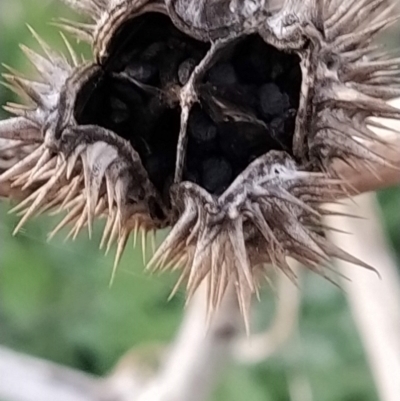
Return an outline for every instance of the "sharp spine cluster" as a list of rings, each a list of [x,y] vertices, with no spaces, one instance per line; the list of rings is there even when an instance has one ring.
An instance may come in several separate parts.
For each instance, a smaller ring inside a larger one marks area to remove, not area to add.
[[[300,261],[317,273],[329,279],[321,266],[328,264],[332,258],[340,258],[367,268],[371,268],[362,262],[340,250],[326,240],[319,230],[319,219],[328,211],[320,206],[326,202],[334,203],[337,197],[343,193],[341,180],[330,178],[324,174],[300,171],[291,158],[281,152],[272,151],[253,162],[235,181],[220,198],[211,197],[206,191],[190,183],[184,183],[172,190],[175,201],[181,208],[180,217],[165,240],[155,253],[148,266],[154,271],[182,268],[182,276],[178,283],[187,282],[187,292],[189,299],[204,279],[208,281],[210,309],[215,310],[219,304],[229,282],[235,283],[239,301],[243,314],[247,318],[252,294],[257,291],[258,284],[253,270],[258,256],[271,261],[274,266],[282,270],[292,281],[296,283],[296,277],[286,261],[288,255]],[[260,233],[262,240],[252,244],[244,235],[254,230]]]
[[[50,238],[67,225],[74,225],[67,237],[75,238],[85,225],[91,230],[93,219],[103,217],[107,219],[100,247],[108,249],[117,241],[116,268],[131,233],[136,237],[140,229],[144,234],[171,224],[171,232],[147,265],[151,270],[183,269],[179,284],[187,280],[189,298],[203,280],[208,280],[210,311],[218,306],[229,282],[236,284],[240,306],[247,320],[250,297],[258,289],[253,266],[264,261],[270,261],[295,281],[296,279],[286,261],[287,256],[296,258],[316,272],[325,276],[321,267],[335,257],[370,268],[332,245],[321,233],[320,216],[329,212],[320,206],[326,202],[333,202],[345,195],[342,181],[329,177],[331,161],[338,158],[353,166],[353,160],[360,160],[374,172],[376,164],[391,163],[373,152],[369,145],[382,140],[369,128],[370,117],[400,119],[400,112],[386,102],[400,95],[399,57],[389,55],[371,43],[378,33],[399,19],[387,0],[287,0],[278,12],[270,13],[261,1],[259,7],[244,7],[245,12],[254,11],[254,23],[237,28],[239,17],[228,31],[223,18],[216,18],[213,33],[229,42],[233,37],[255,32],[277,48],[288,49],[300,55],[303,78],[294,142],[294,152],[297,162],[283,152],[270,152],[254,161],[220,197],[211,195],[195,184],[176,182],[171,190],[173,213],[163,210],[169,219],[162,222],[150,217],[149,201],[157,198],[156,191],[149,180],[138,155],[128,142],[107,129],[95,126],[77,126],[73,112],[74,95],[84,82],[86,73],[97,66],[89,65],[80,66],[78,57],[65,40],[71,61],[54,52],[32,31],[42,47],[45,57],[23,46],[23,51],[38,71],[42,81],[31,81],[12,72],[3,76],[10,87],[29,102],[28,106],[9,104],[4,108],[16,116],[0,123],[0,158],[11,160],[10,151],[21,148],[30,149],[25,158],[6,165],[0,180],[32,193],[13,210],[23,216],[16,231],[33,215],[50,211],[54,214],[66,211],[66,216],[49,236]],[[75,9],[91,17],[94,24],[59,22],[70,32],[92,44],[97,58],[106,57],[108,44],[124,19],[148,11],[168,13],[179,28],[185,20],[185,32],[202,39],[210,39],[209,27],[200,24],[207,2],[194,0],[185,9],[180,1],[114,0],[64,0]],[[192,33],[188,27],[191,17],[196,28]],[[178,14],[193,7],[195,14]],[[307,171],[300,166],[312,166]]]

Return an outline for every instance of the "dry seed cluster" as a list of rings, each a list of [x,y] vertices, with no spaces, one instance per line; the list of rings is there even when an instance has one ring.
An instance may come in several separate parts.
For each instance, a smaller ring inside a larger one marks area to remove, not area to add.
[[[63,28],[93,45],[94,61],[81,63],[68,41],[69,60],[50,49],[33,31],[43,50],[43,56],[26,48],[22,48],[40,75],[35,81],[13,73],[4,75],[12,89],[29,101],[27,105],[9,104],[6,108],[15,116],[0,122],[0,138],[7,141],[7,161],[11,149],[30,149],[29,153],[7,167],[0,180],[24,192],[25,199],[14,209],[23,215],[16,231],[32,216],[50,210],[64,213],[64,217],[51,236],[65,226],[73,226],[68,236],[75,238],[84,226],[91,229],[94,218],[106,218],[102,247],[117,243],[116,267],[130,235],[170,227],[171,232],[148,264],[153,269],[180,268],[190,297],[204,279],[208,284],[210,309],[218,305],[229,283],[234,283],[245,318],[252,294],[257,291],[259,282],[255,267],[270,262],[295,280],[286,258],[295,258],[319,274],[326,276],[325,266],[335,257],[368,267],[337,248],[325,238],[321,216],[332,213],[322,205],[346,194],[340,177],[332,176],[331,163],[338,158],[351,165],[359,161],[374,174],[377,165],[389,162],[371,150],[371,145],[381,141],[369,127],[389,128],[369,117],[400,118],[400,112],[386,102],[400,95],[399,59],[374,43],[377,34],[398,20],[398,13],[390,0],[289,0],[285,1],[249,0],[64,0],[91,20],[87,23],[62,21]]]
[[[252,35],[238,40],[218,61],[207,70],[196,88],[199,101],[190,111],[187,130],[188,140],[183,175],[183,179],[197,184],[212,194],[221,195],[238,175],[255,159],[273,149],[286,151],[291,154],[296,113],[298,108],[301,79],[300,61],[298,57],[279,51],[268,45],[258,36]],[[89,80],[78,94],[75,115],[78,124],[93,124],[107,128],[128,141],[139,154],[150,180],[168,204],[170,187],[173,183],[181,115],[179,93],[210,48],[208,44],[194,40],[180,32],[165,15],[150,13],[134,19],[113,39],[114,45],[110,46],[109,55],[99,71]]]

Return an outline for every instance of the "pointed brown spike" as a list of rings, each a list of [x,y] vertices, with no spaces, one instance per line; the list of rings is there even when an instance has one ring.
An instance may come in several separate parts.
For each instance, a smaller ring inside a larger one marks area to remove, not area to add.
[[[192,262],[191,250],[184,246],[184,242],[179,242],[178,245],[166,253],[166,254],[157,264],[153,270],[155,271],[157,270],[161,273],[167,271],[173,272],[178,270],[187,271],[191,270]],[[184,265],[180,265],[182,259],[186,260],[185,261]]]
[[[71,239],[75,232],[75,226],[73,226],[68,233],[64,240],[64,244],[65,243]],[[76,225],[77,220],[78,222],[78,217],[77,219],[73,221]]]
[[[110,287],[113,285],[118,267],[127,243],[129,237],[129,233],[127,229],[123,229],[119,239],[118,240],[118,245],[113,268],[111,276],[109,285]]]
[[[29,178],[30,172],[28,171],[26,171],[20,175],[13,180],[11,186],[11,188],[18,188],[23,186]]]
[[[325,20],[324,24],[326,27],[328,29],[335,25],[343,18],[349,13],[349,11],[353,5],[357,3],[360,0],[346,0],[348,1],[344,1],[340,4],[335,4],[335,6],[337,6],[332,9],[332,14]]]
[[[206,283],[206,323],[207,331],[209,328],[211,323],[214,316],[215,309],[212,303],[212,294],[214,283],[212,282],[216,279],[212,276],[211,272],[209,272],[205,279]]]
[[[196,213],[190,205],[185,209],[182,215],[172,229],[165,240],[162,243],[158,249],[153,255],[146,267],[146,269],[151,269],[151,267],[155,265],[162,257],[164,255],[172,249],[188,235],[190,227],[192,226],[196,217]]]
[[[93,41],[94,33],[95,29],[95,25],[91,24],[80,23],[75,21],[68,20],[63,18],[61,18],[54,21],[52,25],[74,36],[79,40],[82,40],[83,42],[92,43]]]
[[[236,289],[239,306],[244,322],[245,326],[245,330],[248,337],[250,334],[250,321],[251,301],[253,292],[249,289],[245,287],[245,283],[238,281],[236,284]]]
[[[151,250],[153,256],[156,251],[156,230],[151,230],[150,233],[150,238]]]
[[[61,210],[62,211],[68,211],[73,208],[78,204],[86,205],[85,204],[85,199],[83,195],[78,193],[66,203]],[[58,210],[53,213],[59,214]],[[54,214],[50,213],[51,216]]]
[[[64,0],[62,1],[76,11],[82,13],[95,20],[100,19],[102,13],[106,11],[110,2],[107,0]]]
[[[20,87],[13,82],[9,82],[11,81],[10,77],[14,78],[13,76],[6,74],[2,74],[3,78],[8,82],[5,82],[1,81],[0,84],[2,86],[16,95],[23,101],[31,104],[31,105],[35,103],[32,101]],[[7,102],[8,106],[10,106],[10,102]],[[5,106],[2,106],[6,111]],[[13,114],[15,113],[10,112]],[[21,106],[20,103],[19,106]]]
[[[55,69],[55,66],[47,59],[43,57],[26,46],[20,45],[21,50],[23,51],[26,56],[37,70],[43,79],[48,83],[53,85],[58,83],[59,77],[55,78],[52,73]]]
[[[37,213],[36,213],[38,216],[46,213],[49,211],[50,211],[60,204],[62,200],[64,195],[62,190],[61,189],[58,193],[58,196],[56,193],[53,198],[54,199],[49,199],[49,202],[43,204],[43,206],[37,210]]]
[[[78,67],[79,65],[79,60],[78,56],[73,48],[71,44],[66,37],[61,31],[60,34],[67,49],[73,65],[74,67]]]
[[[51,158],[51,154],[49,150],[45,148],[42,154],[34,167],[35,168],[32,168],[30,175],[30,179],[32,180],[35,176],[41,169],[43,166],[49,162]]]
[[[85,225],[87,224],[88,218],[88,213],[87,206],[85,206],[81,214],[74,227],[74,233],[72,237],[72,240],[75,241]]]
[[[337,120],[331,125],[330,129],[334,129],[346,136],[353,136],[358,138],[370,140],[378,143],[387,144],[387,141],[383,138],[377,135],[366,127],[364,128],[355,126],[351,121],[344,122]]]
[[[70,211],[65,217],[53,230],[48,236],[48,241],[51,241],[59,231],[60,231],[65,227],[71,223],[80,216],[83,212],[84,206],[82,205],[78,205]]]
[[[332,46],[335,51],[339,53],[345,52],[353,48],[361,43],[366,42],[376,35],[385,28],[393,24],[399,20],[400,16],[394,16],[384,20],[380,20],[375,23],[369,24],[368,27],[363,30],[357,32],[346,34],[337,38]]]
[[[319,243],[320,246],[330,257],[339,259],[352,264],[360,266],[377,274],[378,277],[381,278],[381,276],[378,270],[344,251],[331,242],[321,237],[315,236],[315,241]]]
[[[330,94],[330,100],[335,102],[337,107],[340,107],[344,109],[353,110],[364,111],[371,116],[393,119],[400,119],[400,110],[384,101],[362,93],[353,88],[352,87],[340,84],[333,84]]]
[[[9,169],[0,175],[0,182],[5,182],[9,180],[14,179],[23,173],[30,170],[37,162],[40,158],[44,150],[44,146],[39,146],[36,150]]]
[[[143,265],[146,266],[147,264],[147,232],[145,228],[142,228],[141,231],[141,239],[142,251],[142,255]]]
[[[106,176],[106,182],[107,200],[110,216],[113,212],[113,209],[115,197],[115,193],[114,186],[112,179],[107,173]]]
[[[254,202],[251,207],[251,215],[253,224],[254,224],[263,236],[268,244],[273,242],[277,247],[281,247],[271,228],[266,221],[264,215],[263,215],[259,205]]]
[[[210,280],[209,287],[209,295],[208,297],[210,305],[213,311],[217,308],[216,300],[217,302],[218,289],[220,285],[220,281],[221,277],[219,270],[219,266],[216,262],[214,252],[216,252],[212,249],[215,247],[211,244],[211,257],[210,272],[210,276],[214,279]]]
[[[95,207],[92,200],[92,195],[91,189],[89,186],[89,181],[90,169],[88,165],[87,156],[86,152],[81,153],[81,159],[82,163],[84,180],[85,190],[86,204],[85,211],[87,215],[87,221],[89,236],[90,239],[92,234],[92,229],[93,215]],[[87,147],[86,150],[87,152]]]
[[[220,285],[218,289],[217,299],[216,304],[218,306],[221,304],[223,297],[226,293],[229,282],[229,275],[227,270],[228,270],[227,266],[225,262],[222,262],[220,266]]]
[[[135,249],[137,245],[137,240],[140,227],[140,223],[138,218],[136,218],[134,223],[133,234],[133,245]],[[153,256],[154,254],[156,252],[153,252]]]
[[[164,269],[173,272],[178,270],[182,270],[182,265],[181,267],[180,261],[184,259],[188,260],[188,254],[185,249],[184,245],[179,245],[174,251],[169,254],[168,259],[169,260],[168,265],[165,265]]]
[[[52,177],[56,170],[56,166],[57,162],[56,157],[49,160],[36,171],[36,169],[32,170],[32,172],[28,172],[28,176],[23,178],[22,179],[22,175],[18,180],[14,181],[13,185],[22,187],[22,190],[24,190],[35,184],[39,182],[44,182],[48,180],[48,179]],[[37,164],[44,162],[39,160]]]
[[[382,99],[388,101],[395,98],[400,96],[400,89],[393,81],[390,87],[381,85],[373,85],[366,83],[354,83],[353,88],[366,95],[373,97]]]
[[[214,309],[217,309],[219,305],[219,301],[221,298],[221,293],[225,285],[224,280],[226,280],[225,273],[227,273],[223,270],[224,260],[223,245],[226,241],[224,233],[222,234],[219,239],[211,244],[211,274],[214,275],[215,279],[213,282],[213,287],[211,293],[211,302]]]
[[[355,219],[359,219],[364,220],[367,218],[361,216],[349,213],[336,211],[335,210],[331,210],[320,207],[319,209],[320,213],[324,216],[330,216],[347,217]]]
[[[100,198],[95,210],[95,217],[99,218],[97,219],[104,218],[107,214],[107,210],[106,201],[104,197],[102,197]]]
[[[183,272],[180,276],[177,282],[174,286],[168,298],[168,302],[172,300],[175,296],[181,287],[187,276],[186,272]]]
[[[7,102],[6,105],[2,106],[4,110],[18,117],[23,117],[28,119],[32,119],[29,117],[31,117],[32,113],[36,111],[36,105],[31,103],[32,104],[22,104],[11,102]],[[18,92],[15,92],[18,94],[23,94],[22,90]]]
[[[114,215],[112,214],[108,214],[105,226],[103,230],[103,233],[99,247],[101,250],[104,249],[105,246],[109,238],[112,228],[114,224]]]
[[[283,256],[276,261],[276,265],[281,272],[297,287],[299,286],[298,281],[298,277],[296,274],[287,262],[285,257]]]
[[[46,55],[50,61],[54,64],[59,60],[59,55],[53,50],[50,47],[38,34],[28,23],[27,27],[33,36],[39,44]]]
[[[360,1],[355,2],[347,11],[347,13],[343,14],[329,30],[329,37],[331,40],[339,36],[344,33],[351,31],[354,27],[358,27],[374,10],[382,4],[382,0],[372,0],[368,2]]]
[[[187,291],[187,298],[188,302],[190,301],[195,293],[199,288],[200,286],[207,277],[208,274],[210,274],[208,267],[206,267],[206,263],[202,264],[199,264],[196,268],[195,274],[193,274],[193,271],[191,266],[190,268],[191,282],[189,283],[190,278],[188,278],[187,288],[186,293]],[[207,300],[208,304],[209,300]]]
[[[21,72],[5,63],[1,63],[2,66],[10,73],[15,76],[17,76],[21,78],[26,78],[26,76]]]
[[[20,221],[14,231],[12,235],[16,235],[20,229],[35,212],[41,205],[45,198],[53,188],[57,182],[65,172],[66,167],[64,163],[56,172],[54,176],[42,187],[40,189],[37,193],[37,195],[26,214],[24,216]]]
[[[158,272],[161,273],[170,270],[171,265],[170,258],[170,252],[172,251],[167,251],[157,262],[155,265],[145,269],[148,270],[152,273]]]
[[[188,287],[192,290],[189,292],[193,292],[198,288],[202,281],[207,275],[209,272],[209,262],[211,259],[211,254],[209,248],[204,246],[204,241],[206,241],[206,236],[202,236],[197,242],[194,253],[192,265],[190,267],[190,274],[188,280]]]
[[[232,224],[232,229],[228,231],[230,240],[232,245],[233,254],[235,255],[235,259],[238,264],[238,267],[243,274],[251,291],[254,291],[254,282],[250,264],[248,258],[245,243],[243,231],[243,225],[242,218],[238,217]]]
[[[114,215],[112,228],[111,231],[108,241],[106,250],[105,254],[107,255],[118,236],[119,217],[119,211],[117,211]]]
[[[335,232],[347,235],[353,235],[353,233],[333,227],[329,225],[317,222],[315,223],[306,223],[305,226],[311,229],[315,232],[316,231],[324,231],[324,232],[328,231]]]
[[[313,209],[313,208],[291,194],[286,190],[282,187],[283,188],[270,188],[265,192],[269,195],[267,196],[272,196],[277,198],[285,202],[298,206],[313,215],[320,217],[317,211]]]
[[[81,181],[81,177],[77,176],[76,175],[71,181],[69,185],[67,193],[65,197],[58,210],[58,212],[59,212],[63,210],[68,209],[67,204],[73,199],[78,196],[79,191],[80,193],[80,188],[79,188]]]
[[[118,150],[110,145],[106,144],[105,142],[99,141],[85,146],[85,151],[81,153],[81,157],[84,174],[84,178],[89,217],[88,221],[90,230],[91,230],[95,209],[100,195],[100,191],[104,180],[106,172],[112,162],[118,158]]]

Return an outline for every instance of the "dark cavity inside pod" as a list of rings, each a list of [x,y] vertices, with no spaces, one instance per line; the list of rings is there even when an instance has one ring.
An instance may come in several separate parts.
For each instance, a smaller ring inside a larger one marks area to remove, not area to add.
[[[271,150],[283,150],[292,155],[292,144],[302,78],[299,59],[296,55],[284,53],[267,44],[257,35],[249,35],[242,38],[223,51],[196,86],[199,102],[192,107],[189,118],[187,134],[188,138],[183,179],[197,184],[213,194],[220,195],[254,159]],[[128,141],[139,154],[150,179],[167,203],[169,191],[174,176],[181,115],[180,100],[180,91],[187,82],[191,74],[210,49],[210,44],[195,40],[179,31],[172,23],[168,16],[157,13],[147,13],[125,22],[108,45],[107,57],[100,61],[102,69],[86,83],[78,94],[75,115],[78,124],[96,124],[111,130]]]

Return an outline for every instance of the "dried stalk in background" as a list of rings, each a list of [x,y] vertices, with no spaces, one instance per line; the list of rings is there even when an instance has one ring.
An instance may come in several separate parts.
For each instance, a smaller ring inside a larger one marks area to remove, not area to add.
[[[327,219],[329,224],[342,230],[352,232],[352,237],[333,232],[329,235],[335,243],[355,255],[361,257],[379,271],[380,279],[340,260],[337,264],[341,273],[350,279],[342,281],[357,326],[366,351],[369,362],[381,401],[397,401],[400,393],[400,279],[396,263],[384,234],[381,221],[381,215],[374,195],[370,194],[355,198],[355,204],[349,203],[338,209],[344,213],[355,214],[365,217],[365,220],[354,220],[342,217],[335,219]]]

